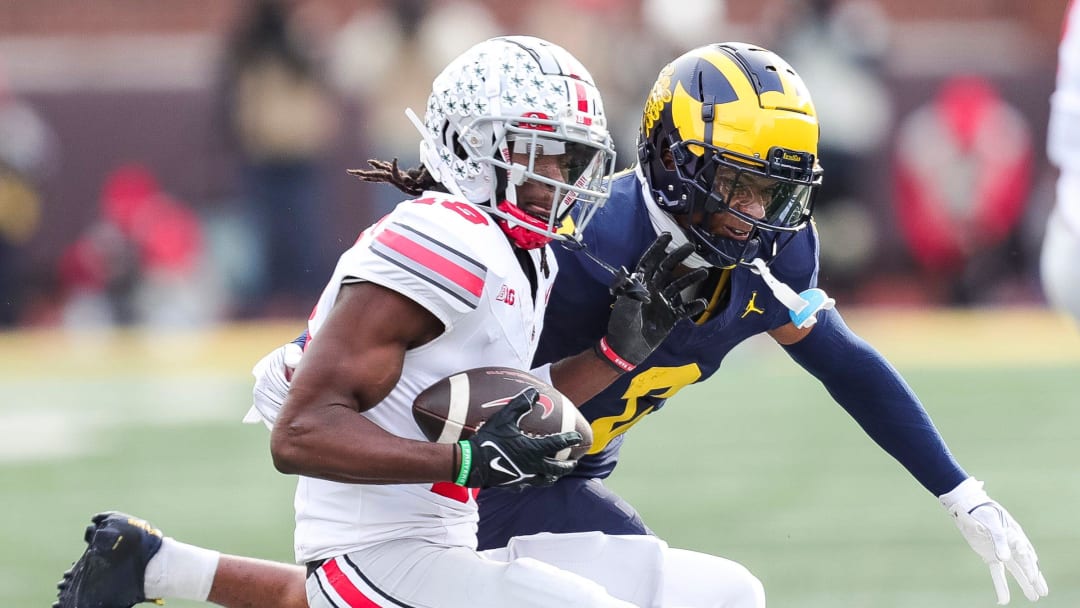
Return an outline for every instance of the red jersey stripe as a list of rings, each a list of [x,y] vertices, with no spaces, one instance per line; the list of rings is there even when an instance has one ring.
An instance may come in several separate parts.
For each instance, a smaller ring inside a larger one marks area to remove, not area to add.
[[[350,608],[381,608],[377,604],[363,594],[348,578],[338,565],[336,559],[332,559],[325,562],[322,567],[328,581],[338,595],[347,602]]]
[[[480,297],[483,291],[484,278],[459,265],[404,235],[387,228],[376,237],[376,241],[401,254],[440,276],[444,277],[476,297]]]
[[[431,491],[444,497],[464,503],[469,502],[470,494],[474,500],[479,492],[480,488],[471,488],[463,487],[451,482],[439,482],[432,485]]]

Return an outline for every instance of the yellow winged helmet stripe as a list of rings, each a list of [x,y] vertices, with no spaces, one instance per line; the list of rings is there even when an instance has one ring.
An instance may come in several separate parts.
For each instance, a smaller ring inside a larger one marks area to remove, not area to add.
[[[766,158],[770,146],[780,146],[788,149],[817,154],[818,127],[813,106],[802,80],[789,71],[780,70],[779,75],[784,91],[766,91],[759,98],[737,64],[724,53],[717,50],[709,49],[701,55],[725,76],[738,96],[736,100],[717,105],[710,144],[753,157]],[[702,118],[702,105],[684,87],[682,81],[676,81],[671,96],[671,112],[674,125],[684,140],[702,140],[706,132],[705,122]],[[687,146],[691,152],[700,156],[704,151],[698,146]]]

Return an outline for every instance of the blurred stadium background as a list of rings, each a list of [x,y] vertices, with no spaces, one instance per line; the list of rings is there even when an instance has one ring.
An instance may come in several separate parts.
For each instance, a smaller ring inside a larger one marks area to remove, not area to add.
[[[478,40],[501,33],[532,33],[562,44],[588,64],[606,97],[623,166],[630,164],[640,103],[663,63],[692,46],[725,39],[755,42],[781,53],[808,81],[821,115],[826,186],[816,215],[823,238],[822,284],[848,312],[852,326],[880,347],[909,378],[961,461],[1022,521],[1041,555],[1052,592],[1045,606],[1080,606],[1077,543],[1080,335],[1074,324],[1046,309],[1037,274],[1038,251],[1056,176],[1045,157],[1046,124],[1065,0],[1012,1],[852,0],[554,0],[530,2],[443,0],[193,0],[62,2],[0,1],[0,440],[0,606],[41,606],[51,602],[54,581],[81,549],[80,531],[93,511],[114,507],[145,515],[172,535],[232,552],[290,561],[293,481],[270,468],[264,430],[237,424],[247,406],[251,363],[298,332],[339,251],[399,199],[393,189],[351,182],[343,171],[374,157],[416,164],[415,135],[401,110],[423,108],[430,80],[447,59]],[[611,481],[673,545],[710,551],[743,561],[764,580],[773,606],[955,607],[992,605],[990,578],[936,503],[869,442],[820,387],[771,346],[751,342],[711,382],[688,390],[632,434],[621,470]],[[768,390],[769,407],[753,411],[744,404]]]

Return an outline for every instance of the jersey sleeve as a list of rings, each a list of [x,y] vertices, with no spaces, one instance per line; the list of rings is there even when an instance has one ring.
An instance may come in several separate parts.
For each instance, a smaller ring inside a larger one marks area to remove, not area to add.
[[[369,281],[393,290],[417,302],[431,312],[449,329],[462,316],[476,309],[479,305],[489,273],[490,249],[495,234],[491,217],[471,204],[453,199],[423,198],[402,203],[392,212],[366,231],[354,247],[344,254],[338,265],[342,283]]]

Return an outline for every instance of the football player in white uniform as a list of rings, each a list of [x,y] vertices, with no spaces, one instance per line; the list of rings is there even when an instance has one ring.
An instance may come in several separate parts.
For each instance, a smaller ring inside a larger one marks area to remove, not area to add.
[[[529,368],[541,332],[546,299],[557,268],[546,244],[583,228],[606,197],[602,183],[613,167],[613,151],[599,94],[585,68],[562,48],[532,37],[504,37],[482,42],[453,61],[434,81],[423,124],[410,113],[421,133],[423,170],[401,173],[394,164],[376,163],[361,178],[390,181],[416,196],[367,229],[341,258],[310,319],[306,352],[271,433],[271,454],[279,471],[297,475],[295,554],[306,567],[306,603],[313,608],[371,607],[623,607],[647,605],[764,606],[761,584],[740,565],[719,558],[670,550],[653,536],[607,537],[601,534],[540,535],[484,555],[476,552],[477,489],[551,484],[574,466],[552,456],[581,439],[575,432],[536,438],[522,433],[515,422],[538,397],[534,390],[523,391],[468,440],[452,444],[427,443],[410,414],[417,393],[445,376],[471,367],[497,365]],[[88,549],[60,583],[58,608],[124,608],[154,597],[182,597],[236,606],[263,606],[296,598],[303,571],[282,566],[260,570],[253,560],[223,556],[165,538],[142,520],[114,513],[98,515],[86,533]],[[595,348],[534,371],[576,402],[590,397],[646,358],[679,319],[702,312],[704,301],[683,302],[678,293],[700,279],[700,272],[673,278],[670,271],[691,252],[689,245],[665,254],[670,237],[663,235],[642,258],[629,289],[617,290],[608,332]],[[696,586],[684,584],[686,575],[709,581]]]
[[[1080,162],[1073,150],[1080,137],[1080,3],[1072,1],[1068,8],[1060,48],[1056,89],[1051,98],[1051,111],[1048,132],[1048,154],[1050,159],[1060,170],[1056,192],[1056,203],[1047,223],[1041,258],[1041,274],[1044,290],[1050,303],[1069,314],[1080,323],[1080,266],[1075,261],[1080,258]]]

